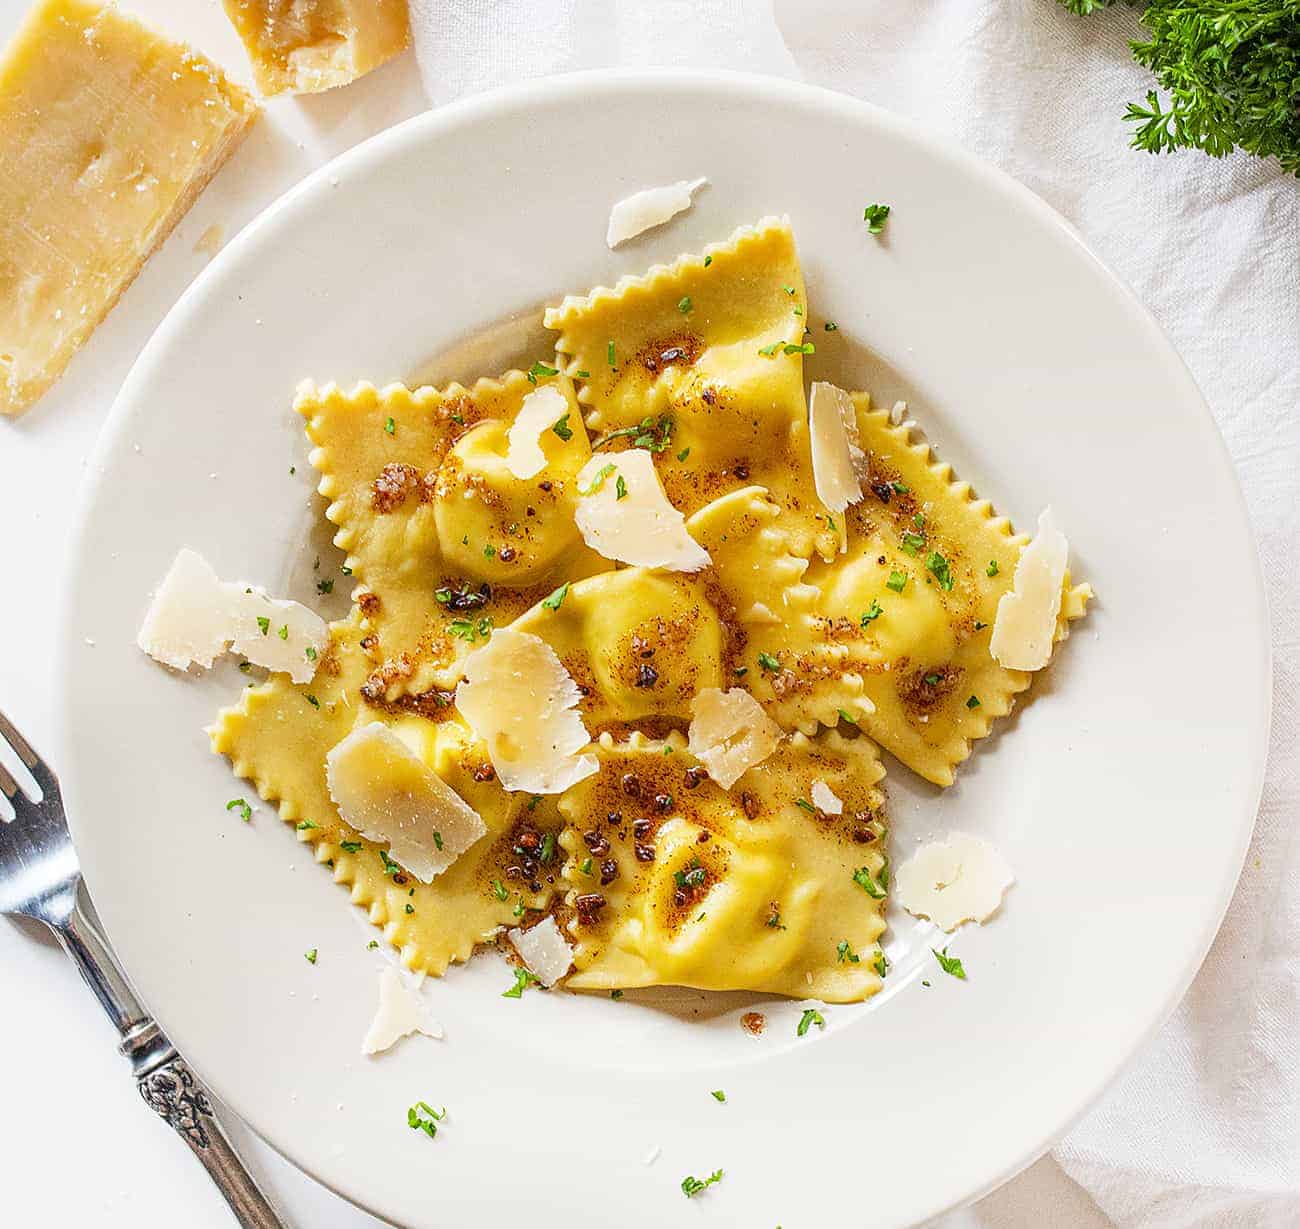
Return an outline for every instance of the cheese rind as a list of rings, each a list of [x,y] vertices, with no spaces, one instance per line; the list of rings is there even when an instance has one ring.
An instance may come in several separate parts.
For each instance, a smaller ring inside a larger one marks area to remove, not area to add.
[[[945,839],[925,845],[897,869],[895,876],[895,894],[900,904],[913,915],[929,918],[944,931],[951,931],[965,921],[983,922],[997,910],[1007,889],[1015,881],[1010,866],[993,846],[980,838],[960,832],[952,832]]]
[[[429,1018],[417,992],[412,990],[395,967],[389,965],[381,972],[379,982],[379,1001],[375,1015],[362,1042],[362,1054],[368,1056],[386,1051],[402,1038],[417,1032],[435,1039],[441,1039],[443,1035],[441,1026]]]
[[[771,755],[781,741],[781,728],[766,715],[761,705],[747,692],[739,688],[724,691],[707,686],[697,694],[692,703],[692,718],[688,733],[688,749],[705,767],[711,777],[725,789],[730,789],[745,772]]]
[[[542,795],[561,793],[600,768],[593,755],[577,755],[591,740],[577,708],[582,693],[554,651],[541,637],[507,628],[495,629],[488,644],[469,654],[464,663],[465,676],[456,693],[457,707],[484,743],[500,783],[506,790],[523,790]]]
[[[226,13],[245,45],[259,92],[266,95],[319,92],[352,82],[403,51],[411,41],[406,0],[222,0]]]
[[[693,193],[708,182],[704,177],[691,181],[682,181],[637,192],[615,203],[611,210],[607,231],[607,246],[612,249],[649,229],[659,226],[691,207]]]
[[[577,478],[578,504],[573,517],[587,545],[608,559],[639,566],[686,572],[696,572],[710,564],[710,555],[689,534],[682,513],[670,503],[659,480],[650,451],[634,448],[614,454],[597,453],[584,465]]]
[[[326,756],[327,788],[343,819],[369,840],[389,843],[389,856],[420,881],[430,883],[488,831],[480,815],[434,772],[397,734],[378,721],[359,728],[335,745]]]
[[[82,0],[45,0],[35,6],[7,48],[0,69],[0,412],[18,413],[47,391],[239,142],[258,112],[254,100],[206,59],[184,45],[170,41],[113,8]]]
[[[1016,566],[1012,590],[1000,598],[990,639],[990,652],[999,665],[1011,670],[1035,671],[1047,665],[1052,653],[1063,595],[1063,585],[1068,563],[1068,543],[1048,508],[1040,516],[1035,537],[1022,551]]]
[[[526,966],[544,986],[549,988],[567,974],[572,966],[574,952],[561,934],[553,916],[548,916],[536,925],[528,929],[514,928],[507,932],[507,936]]]

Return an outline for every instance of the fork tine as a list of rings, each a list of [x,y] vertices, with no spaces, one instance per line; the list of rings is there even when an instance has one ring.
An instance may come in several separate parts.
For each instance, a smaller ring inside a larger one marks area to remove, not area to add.
[[[18,793],[18,786],[15,780],[5,768],[3,764],[0,764],[0,794],[13,801]]]
[[[0,737],[7,741],[29,769],[35,769],[40,761],[39,757],[1,710],[0,712]]]

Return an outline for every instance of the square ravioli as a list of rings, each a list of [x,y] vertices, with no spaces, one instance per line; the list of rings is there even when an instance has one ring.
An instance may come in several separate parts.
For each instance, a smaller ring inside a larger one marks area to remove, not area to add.
[[[346,393],[336,385],[302,384],[294,406],[305,417],[321,494],[330,500],[326,515],[338,528],[334,542],[346,552],[345,569],[355,578],[366,651],[375,662],[366,695],[374,702],[424,699],[425,706],[448,700],[465,653],[565,581],[607,570],[611,565],[585,545],[573,521],[576,475],[591,453],[569,381],[510,372],[499,380],[481,380],[471,389],[360,385]],[[519,479],[507,463],[510,430],[528,396],[544,387],[556,388],[568,410],[556,417],[563,430],[543,429],[538,437],[546,468],[530,479]]]

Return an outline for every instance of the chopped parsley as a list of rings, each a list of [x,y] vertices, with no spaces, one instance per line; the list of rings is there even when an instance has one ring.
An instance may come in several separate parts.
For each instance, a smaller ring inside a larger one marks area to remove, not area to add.
[[[682,1180],[681,1185],[682,1192],[687,1198],[691,1198],[703,1191],[708,1187],[721,1181],[723,1177],[723,1171],[720,1167],[705,1179],[701,1180],[689,1175]]]
[[[320,700],[314,695],[309,693],[304,696],[308,703],[312,705],[316,709],[320,710]]]
[[[902,592],[906,584],[908,577],[906,573],[891,570],[890,575],[886,583],[886,587],[892,591],[898,593]]]
[[[492,881],[492,889],[493,893],[498,900],[505,901],[508,897],[508,892],[501,880],[495,877]]]
[[[283,641],[287,641],[289,633],[288,625],[286,624],[279,629],[277,635]]]
[[[859,963],[860,959],[859,955],[855,953],[847,940],[841,940],[837,947],[837,962]]]
[[[548,865],[555,859],[556,840],[554,832],[546,832],[539,849],[538,859],[541,864]]]
[[[557,611],[563,603],[568,594],[570,586],[570,582],[566,582],[555,590],[547,597],[542,601],[543,608],[553,611]]]
[[[246,660],[241,662],[237,665],[239,670],[244,673],[249,673],[252,668],[252,663]]]
[[[419,1101],[407,1110],[407,1124],[411,1129],[424,1132],[431,1139],[436,1137],[438,1125],[446,1116],[446,1107],[436,1110],[425,1101]]]
[[[567,411],[549,428],[563,441],[567,441],[571,439],[573,435],[573,430],[567,425],[570,415]]]
[[[806,1035],[812,1025],[817,1025],[819,1029],[825,1030],[825,1021],[820,1012],[815,1009],[810,1008],[804,1010],[796,1030],[797,1036],[802,1037]]]
[[[835,322],[829,321],[824,322],[824,330],[827,332],[833,332],[838,331],[838,326]]]
[[[616,476],[616,500],[621,500],[627,497],[628,491],[626,483],[621,473]]]
[[[358,841],[345,841],[340,842],[341,849],[349,853],[355,853],[360,852],[363,847],[362,842]]]
[[[863,613],[860,620],[861,627],[865,628],[872,622],[883,614],[883,609],[877,600],[873,599],[871,605],[866,612]]]
[[[705,255],[703,262],[703,266],[707,268],[711,265],[713,259],[712,255]]]
[[[318,825],[312,821],[308,820],[303,820],[296,824],[296,830],[301,831],[317,829]]]
[[[415,910],[414,906],[408,902],[404,906],[406,914],[414,914]]]
[[[947,956],[947,947],[941,952],[935,949],[931,949],[942,970],[946,973],[960,980],[966,980],[966,974],[960,958]]]
[[[384,868],[384,874],[394,878],[402,872],[402,868],[397,862],[390,857],[386,850],[380,849],[378,853]]]
[[[911,557],[916,557],[926,542],[924,535],[908,531],[904,533],[901,540],[901,549]]]
[[[372,939],[368,942],[366,950],[375,950],[378,948],[379,944],[377,940]]]
[[[308,661],[316,661],[318,656],[317,651],[313,646],[307,646],[305,650],[305,655]]]
[[[980,707],[981,703],[978,696],[972,694],[966,702],[966,707],[969,709],[974,709]]]
[[[994,577],[998,575],[999,571],[999,566],[997,560],[990,560],[986,569],[986,573],[988,577]]]
[[[805,811],[811,814],[816,814],[816,807],[807,799],[800,797],[795,800],[796,806]]]
[[[766,357],[770,357],[776,354],[782,347],[783,343],[778,342],[762,347],[758,351],[759,355]]]
[[[249,803],[244,798],[236,798],[229,801],[226,805],[226,811],[238,810],[240,817],[245,823],[251,821],[252,809]]]
[[[575,378],[586,379],[590,379],[591,375],[590,371],[584,370],[579,370],[574,373]]]
[[[787,295],[793,297],[796,293],[796,288],[787,285],[782,287],[782,288]]]
[[[332,593],[335,581],[331,578],[329,579],[324,579],[316,581],[316,586],[319,594],[326,595]]]
[[[872,961],[872,967],[879,977],[883,979],[886,975],[890,966],[888,959],[882,949],[878,949]]]
[[[891,212],[891,206],[883,204],[873,203],[865,207],[863,216],[870,234],[877,235],[883,231],[884,225]]]
[[[585,875],[590,876],[592,875],[593,860],[589,855],[580,866],[580,872]]]
[[[689,446],[677,453],[677,460],[680,462],[684,462],[689,456],[691,450]]]
[[[884,884],[886,874],[882,871],[880,879],[873,877],[867,867],[861,867],[852,874],[853,881],[863,888],[872,899],[880,900],[885,898],[886,892]]]
[[[440,852],[444,847],[444,841],[440,831],[434,831],[433,836],[435,846]]]
[[[935,577],[943,591],[951,591],[955,585],[949,562],[943,555],[936,551],[931,551],[926,560],[926,567]]]
[[[763,670],[775,671],[781,669],[779,660],[775,657],[765,652],[758,653],[758,663]]]
[[[548,378],[557,374],[558,369],[542,362],[539,360],[534,362],[527,375],[527,377],[531,383],[536,384],[539,377],[544,378]]]
[[[269,633],[270,622],[269,617],[259,616],[255,619],[262,635],[265,636]]]
[[[725,1103],[727,1099],[724,1090],[719,1089],[715,1090],[712,1090],[710,1094],[714,1099],[720,1103]]]
[[[461,618],[452,620],[448,627],[449,633],[455,637],[471,643],[477,638],[478,634],[474,620]]]
[[[851,725],[857,725],[859,720],[842,707],[837,710],[840,719]]]
[[[811,342],[805,342],[801,344],[796,344],[792,343],[784,345],[783,350],[786,355],[800,354],[805,355],[813,355],[816,351],[815,344]]]
[[[490,559],[494,558],[496,554],[496,550],[494,546],[490,544],[484,546],[483,550],[483,554],[486,559]]]
[[[610,992],[610,998],[615,1001],[621,1000],[624,996],[624,991],[620,989],[615,989]]]
[[[681,889],[693,889],[704,885],[707,878],[707,871],[700,863],[698,858],[693,857],[685,870],[679,869],[673,873],[673,878],[677,887]]]
[[[616,471],[616,466],[612,463],[607,463],[593,476],[587,487],[579,486],[578,493],[582,496],[589,496],[599,491],[608,477]]]
[[[922,677],[925,684],[932,687],[938,685],[941,680],[939,674],[935,673],[928,673]]]
[[[514,984],[502,994],[503,998],[520,999],[525,988],[533,984],[539,983],[539,978],[526,968],[517,966],[514,970]]]
[[[684,296],[677,304],[678,310],[683,314],[689,314],[693,307],[692,300],[690,296]]]
[[[395,436],[395,420],[392,416],[386,418],[384,425],[385,432],[391,436]]]
[[[310,964],[314,965],[317,963],[318,949],[314,948],[305,953],[305,958]]]
[[[619,438],[632,437],[633,447],[645,448],[654,453],[664,452],[667,448],[674,429],[674,421],[670,415],[662,415],[656,420],[653,414],[645,417],[636,425],[618,428],[607,433],[591,446],[593,451],[599,450]]]
[[[894,481],[890,484],[895,494],[908,494],[910,488],[901,482]]]
[[[607,359],[609,367],[614,367],[616,363],[616,356],[615,343],[612,339],[607,342]]]

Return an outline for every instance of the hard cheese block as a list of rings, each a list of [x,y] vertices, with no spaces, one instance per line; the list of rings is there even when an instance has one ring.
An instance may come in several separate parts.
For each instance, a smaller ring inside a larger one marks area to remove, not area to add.
[[[258,111],[252,96],[227,80],[219,68],[184,45],[170,41],[114,9],[81,0],[44,0],[31,11],[0,62],[0,411],[16,414],[46,391],[239,142]]]
[[[283,92],[314,93],[349,83],[400,53],[409,43],[407,0],[223,0],[224,6],[248,51],[258,89],[267,96]]]

